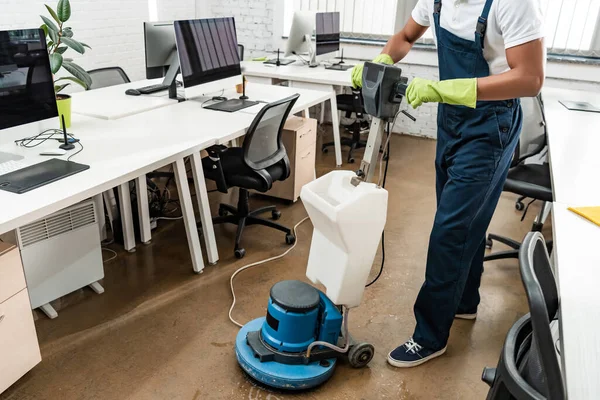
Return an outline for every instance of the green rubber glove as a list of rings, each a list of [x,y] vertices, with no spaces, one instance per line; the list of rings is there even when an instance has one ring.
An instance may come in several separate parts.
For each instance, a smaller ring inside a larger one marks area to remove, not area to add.
[[[362,79],[364,67],[364,63],[360,63],[355,66],[352,70],[352,83],[353,87],[358,88],[362,88]],[[393,59],[387,54],[380,54],[372,61],[375,63],[380,63],[389,65],[393,65],[394,63]]]
[[[434,102],[455,105],[461,105],[476,109],[477,95],[477,78],[467,79],[458,79],[439,81],[439,82],[417,78],[412,80],[406,92],[406,98],[409,104],[415,109],[425,103]]]

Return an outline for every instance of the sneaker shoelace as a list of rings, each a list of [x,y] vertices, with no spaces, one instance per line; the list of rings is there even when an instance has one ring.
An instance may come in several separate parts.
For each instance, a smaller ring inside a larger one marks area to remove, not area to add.
[[[405,343],[406,350],[407,348],[407,353],[413,354],[417,354],[423,347],[417,343],[411,338]]]

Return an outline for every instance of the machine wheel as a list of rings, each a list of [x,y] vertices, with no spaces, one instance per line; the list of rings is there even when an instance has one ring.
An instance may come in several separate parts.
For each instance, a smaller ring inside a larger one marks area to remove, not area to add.
[[[224,217],[228,215],[228,211],[226,209],[219,207],[218,214],[220,217]]]
[[[353,368],[362,368],[368,365],[374,356],[374,349],[373,345],[366,343],[361,343],[351,347],[348,354],[348,360],[350,364]]]
[[[523,211],[525,208],[525,206],[523,202],[519,201],[518,200],[515,204],[515,207],[517,211]]]
[[[272,219],[275,220],[275,221],[280,219],[282,214],[281,213],[280,211],[274,210],[276,211],[272,211]]]
[[[486,248],[488,249],[492,249],[493,245],[493,243],[492,239],[488,237],[486,240]]]
[[[246,253],[245,249],[241,248],[237,249],[235,249],[234,253],[236,258],[238,259],[242,259],[245,255]]]
[[[287,234],[286,237],[286,244],[291,245],[293,245],[296,241],[296,237],[292,234]]]

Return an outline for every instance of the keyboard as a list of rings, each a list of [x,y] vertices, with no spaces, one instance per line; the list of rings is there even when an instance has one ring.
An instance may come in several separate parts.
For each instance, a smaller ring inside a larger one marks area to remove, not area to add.
[[[0,176],[4,175],[29,166],[31,163],[24,160],[19,160],[17,161],[9,161],[2,163],[0,163]]]
[[[137,90],[142,94],[152,94],[157,92],[164,91],[169,89],[169,85],[155,84],[157,85],[152,85],[136,89]]]

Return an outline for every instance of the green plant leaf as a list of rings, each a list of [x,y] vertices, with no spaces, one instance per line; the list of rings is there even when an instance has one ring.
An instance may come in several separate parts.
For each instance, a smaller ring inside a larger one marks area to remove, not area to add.
[[[48,37],[48,27],[44,24],[40,26],[40,29],[42,29],[45,35],[45,37]]]
[[[67,80],[75,83],[85,88],[86,87],[86,83],[81,80],[74,77],[61,77],[55,81],[55,84],[61,81]]]
[[[56,21],[59,25],[61,21],[59,19],[56,13],[50,6],[46,5],[45,6],[49,13],[55,21]]]
[[[54,46],[54,42],[53,41],[49,41],[48,43],[47,41],[47,47],[49,48],[53,46]]]
[[[71,38],[73,37],[73,32],[71,28],[63,28],[62,37],[66,37]]]
[[[68,48],[69,47],[63,46],[59,47],[55,50],[55,52],[60,54],[64,54]]]
[[[92,48],[88,45],[82,42],[79,42],[81,45],[89,49],[90,49]]]
[[[71,58],[66,58],[66,57],[62,60],[68,62],[73,62],[73,59]]]
[[[53,45],[55,44],[53,43],[57,43],[59,39],[58,33],[50,29],[49,29],[48,33],[51,39],[52,46]]]
[[[71,15],[71,8],[69,0],[59,0],[57,7],[57,11],[58,17],[60,21],[64,22],[68,21]]]
[[[77,41],[71,38],[67,37],[62,37],[62,43],[63,43],[72,49],[76,51],[81,54],[85,54],[85,49],[83,45]]]
[[[68,86],[71,84],[69,83],[65,83],[67,84],[59,85],[55,85],[54,88],[56,94],[57,94],[63,90]]]
[[[57,35],[59,31],[59,29],[55,23],[51,20],[44,16],[40,16],[47,27],[50,31],[54,31]]]
[[[57,53],[54,53],[50,54],[50,64],[52,73],[55,74],[58,72],[63,64],[63,58],[61,54]]]
[[[80,80],[85,83],[85,87],[86,89],[90,87],[92,83],[92,80],[88,73],[81,67],[75,63],[68,61],[63,62],[63,67],[76,78]]]

